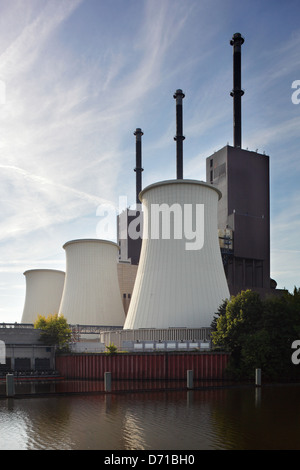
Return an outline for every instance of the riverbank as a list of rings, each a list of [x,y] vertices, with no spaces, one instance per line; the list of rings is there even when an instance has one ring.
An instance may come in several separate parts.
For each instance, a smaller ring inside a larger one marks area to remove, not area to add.
[[[254,386],[250,384],[242,384],[226,381],[194,381],[192,388],[188,387],[186,381],[167,381],[163,380],[151,381],[120,380],[111,382],[111,391],[105,390],[105,384],[104,380],[68,380],[62,379],[55,381],[41,380],[32,381],[16,380],[14,384],[15,391],[13,398],[30,398],[46,396],[56,396],[105,394],[148,393],[153,392],[200,391],[213,390],[239,386]],[[7,399],[6,390],[6,384],[2,382],[0,385],[0,399]]]
[[[105,390],[105,385],[104,381],[78,380],[66,380],[62,378],[55,380],[34,380],[30,381],[22,380],[16,380],[14,384],[15,392],[13,397],[8,397],[6,393],[6,384],[0,381],[0,400],[11,398],[15,399],[65,396],[88,395],[115,395],[135,393],[177,392],[185,392],[218,390],[234,388],[254,388],[258,390],[264,388],[284,386],[300,386],[300,383],[263,383],[261,387],[257,387],[254,382],[215,381],[195,381],[192,388],[188,387],[186,381],[166,381],[162,380],[154,381],[112,381],[110,391]]]

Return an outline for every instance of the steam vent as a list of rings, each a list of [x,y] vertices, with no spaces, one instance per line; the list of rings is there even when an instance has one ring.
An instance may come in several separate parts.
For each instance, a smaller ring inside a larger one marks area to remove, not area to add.
[[[135,284],[127,316],[123,329],[156,328],[189,328],[210,327],[214,315],[223,300],[230,297],[220,252],[217,225],[217,211],[218,201],[221,196],[220,191],[207,183],[192,180],[176,179],[153,184],[145,188],[140,195],[144,211],[144,228],[141,253]]]
[[[117,265],[117,261],[119,248],[117,244],[109,241],[95,239],[71,240],[63,246],[66,252],[66,276],[63,294],[59,312],[66,318],[69,324],[78,325],[91,325],[114,326],[123,327],[125,316],[118,282]]]

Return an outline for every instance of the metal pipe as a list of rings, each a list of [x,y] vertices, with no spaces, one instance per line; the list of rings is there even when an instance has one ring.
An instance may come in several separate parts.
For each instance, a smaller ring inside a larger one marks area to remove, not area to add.
[[[135,130],[134,134],[136,137],[136,166],[134,170],[136,173],[136,203],[140,205],[139,194],[142,189],[142,170],[143,172],[142,163],[142,153],[141,142],[141,138],[143,134],[142,130],[140,128],[136,128],[136,132]]]
[[[183,141],[185,138],[183,135],[183,117],[182,104],[182,100],[185,96],[181,89],[177,89],[173,96],[176,101],[176,136],[173,138],[176,142],[176,163],[177,179],[183,179]]]
[[[241,88],[241,46],[244,42],[244,38],[242,37],[240,33],[235,33],[231,39],[230,43],[233,47],[233,89],[230,94],[233,98],[233,131],[234,147],[242,148],[242,144],[241,119],[241,98],[245,92]]]

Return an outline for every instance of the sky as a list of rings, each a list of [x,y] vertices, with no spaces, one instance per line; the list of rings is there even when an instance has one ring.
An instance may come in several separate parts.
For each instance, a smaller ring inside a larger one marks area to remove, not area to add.
[[[277,287],[292,291],[295,286],[300,287],[300,63],[300,5],[298,1],[250,0],[0,0],[0,322],[20,322],[25,300],[25,271],[31,269],[65,269],[64,243],[73,239],[102,238],[116,241],[115,217],[125,199],[131,207],[135,202],[135,128],[142,128],[143,187],[156,182],[176,177],[175,108],[174,91],[183,89],[184,177],[205,181],[205,158],[226,145],[233,145],[232,86],[232,48],[229,43],[233,33],[240,32],[245,39],[242,49],[242,87],[245,93],[242,99],[242,147],[270,156],[271,238],[271,277],[277,281]]]

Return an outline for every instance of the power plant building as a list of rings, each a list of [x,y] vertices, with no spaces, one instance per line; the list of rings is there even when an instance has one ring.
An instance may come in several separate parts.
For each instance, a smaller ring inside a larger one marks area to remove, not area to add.
[[[215,314],[223,301],[245,289],[251,289],[264,295],[276,292],[276,282],[270,279],[270,212],[269,157],[263,154],[242,149],[241,100],[244,93],[241,87],[241,47],[244,41],[240,33],[235,33],[230,42],[233,52],[233,146],[227,145],[206,159],[206,181],[183,179],[183,134],[182,101],[185,96],[180,88],[172,95],[176,102],[176,179],[157,182],[142,189],[142,130],[138,127],[134,133],[136,140],[136,210],[127,208],[117,217],[117,244],[109,241],[95,239],[73,240],[64,245],[66,256],[66,272],[63,286],[57,287],[52,299],[58,312],[65,316],[70,325],[96,325],[100,327],[102,338],[113,338],[112,333],[122,346],[122,339],[135,338],[141,341],[147,338],[155,341],[172,336],[180,340],[206,340]],[[31,281],[32,286],[30,291],[28,273],[28,289],[22,322],[32,323],[36,310],[40,310],[41,292],[46,292],[47,310],[52,314],[54,306],[49,307],[50,289],[38,292],[37,281]],[[34,301],[32,292],[37,292]]]
[[[207,181],[217,188],[222,192],[222,197],[218,204],[218,226],[225,271],[231,295],[235,295],[242,290],[252,289],[262,294],[270,293],[272,285],[270,278],[270,213],[269,190],[269,156],[235,147],[227,146],[207,158],[206,163],[206,169]]]
[[[246,289],[251,289],[259,293],[263,296],[276,293],[276,282],[270,278],[270,195],[269,172],[269,156],[255,152],[242,149],[242,114],[241,99],[244,94],[241,85],[241,50],[244,40],[240,33],[235,33],[229,43],[233,48],[233,88],[230,94],[233,98],[233,146],[227,145],[206,159],[206,181],[213,185],[221,191],[223,196],[218,205],[218,226],[220,237],[220,243],[227,280],[231,294],[235,295]]]

